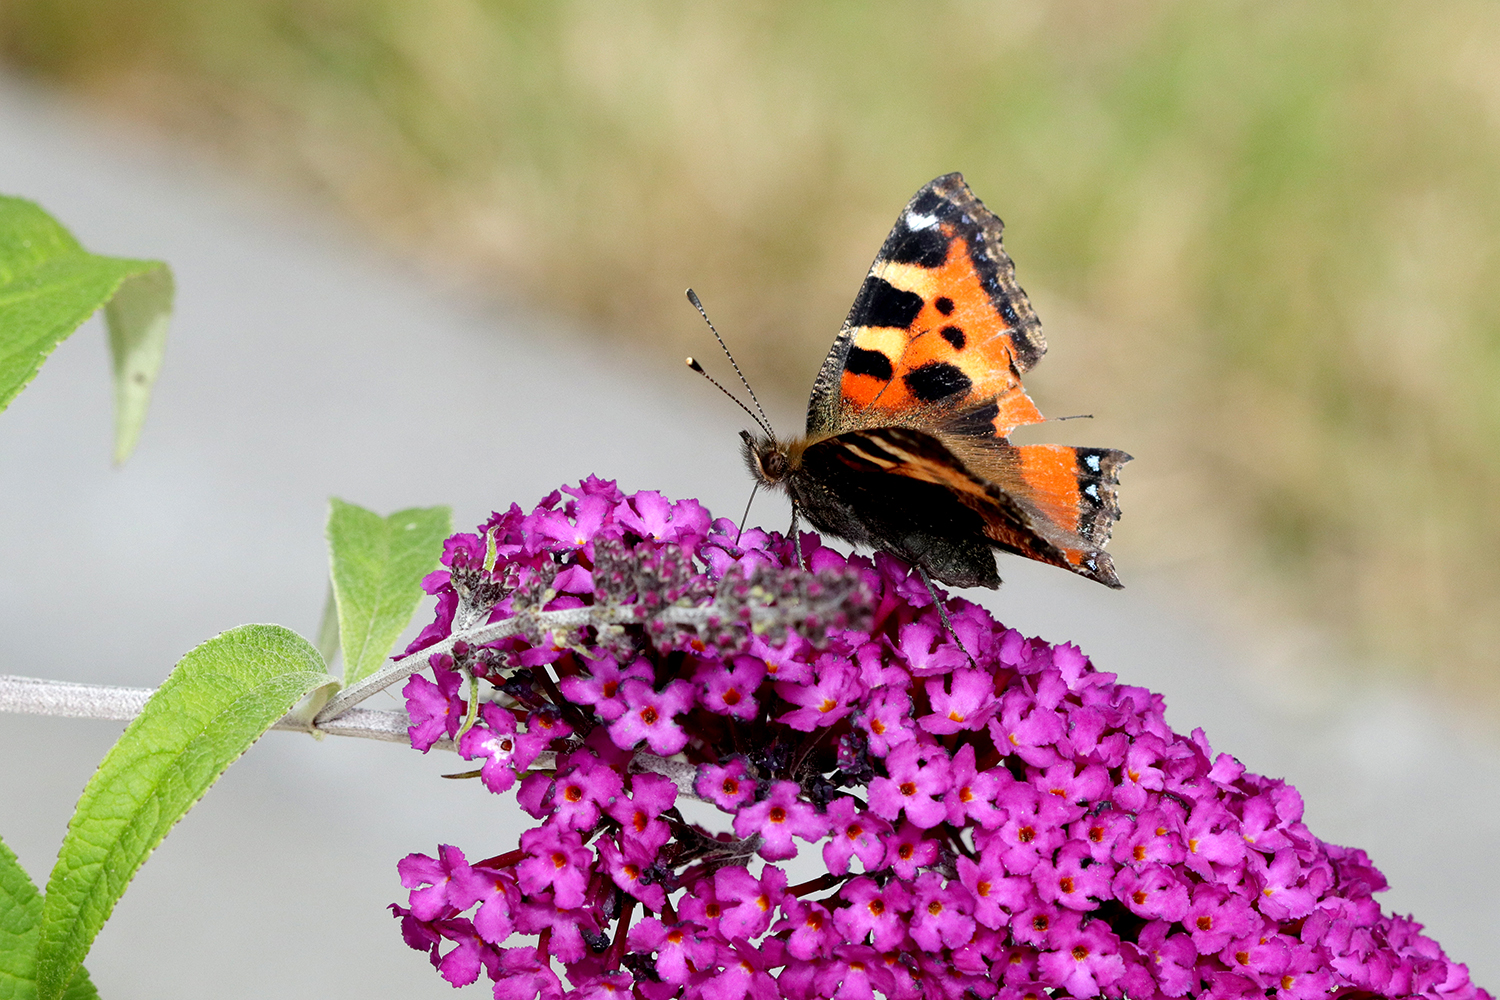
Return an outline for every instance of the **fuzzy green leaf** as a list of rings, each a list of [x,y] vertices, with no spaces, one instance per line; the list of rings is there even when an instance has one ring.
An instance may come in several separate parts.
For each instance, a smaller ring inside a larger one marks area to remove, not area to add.
[[[326,665],[331,668],[335,657],[340,652],[338,605],[331,579],[326,592],[324,607],[316,640],[316,647],[323,658]]]
[[[246,625],[220,634],[188,652],[106,756],[79,801],[48,884],[37,952],[36,977],[38,1000],[57,1000],[131,879],[157,845],[233,761],[304,696],[331,681],[316,650],[300,636],[278,625]]]
[[[125,278],[105,308],[111,352],[115,395],[115,463],[123,463],[134,449],[146,416],[152,389],[163,360],[174,292],[173,274],[164,264]]]
[[[332,498],[327,530],[332,579],[338,614],[339,644],[342,654],[346,687],[378,669],[410,619],[422,594],[421,578],[438,567],[444,539],[452,532],[450,510],[446,507],[406,509],[384,518],[364,508]]]
[[[0,195],[0,411],[33,379],[55,347],[101,307],[105,307],[113,358],[116,404],[116,461],[124,461],[133,447],[145,416],[151,388],[161,363],[173,291],[171,271],[162,262],[108,257],[91,254],[34,202]]]
[[[43,906],[42,895],[6,844],[0,840],[0,1000],[32,1000],[36,997],[35,976],[35,953]],[[97,1000],[97,993],[83,967],[79,965],[62,1000]]]

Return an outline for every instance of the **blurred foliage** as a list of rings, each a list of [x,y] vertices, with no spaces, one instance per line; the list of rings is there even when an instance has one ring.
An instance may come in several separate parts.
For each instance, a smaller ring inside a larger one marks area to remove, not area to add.
[[[1414,665],[1465,693],[1496,693],[1500,642],[1500,127],[1500,8],[1491,2],[1318,4],[1194,3],[513,3],[484,0],[11,0],[0,15],[9,64],[214,147],[237,166],[326,196],[389,242],[464,280],[505,289],[505,296],[630,336],[653,365],[710,350],[680,291],[694,284],[756,381],[794,413],[878,243],[913,190],[953,168],[1008,222],[1007,243],[1049,333],[1052,353],[1028,381],[1045,413],[1096,412],[1100,419],[1042,427],[1032,438],[1118,446],[1133,451],[1118,546],[1124,575],[1170,564],[1338,628],[1367,658]]]

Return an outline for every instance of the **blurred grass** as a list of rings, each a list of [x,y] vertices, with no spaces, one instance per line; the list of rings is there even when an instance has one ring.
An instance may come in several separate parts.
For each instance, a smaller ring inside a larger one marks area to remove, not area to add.
[[[1468,697],[1500,695],[1500,46],[1500,8],[1487,2],[1263,5],[1248,3],[633,4],[366,0],[12,0],[0,10],[0,42],[8,65],[210,147],[237,167],[333,201],[379,237],[457,278],[630,338],[662,365],[709,349],[680,291],[694,284],[756,381],[792,420],[870,259],[907,196],[930,177],[957,168],[1007,223],[1007,243],[1048,331],[1052,353],[1028,381],[1045,413],[1095,412],[1100,419],[1041,428],[1031,438],[1119,446],[1134,452],[1117,546],[1122,572],[1185,571],[1260,606],[1331,625],[1368,661],[1407,666]]]

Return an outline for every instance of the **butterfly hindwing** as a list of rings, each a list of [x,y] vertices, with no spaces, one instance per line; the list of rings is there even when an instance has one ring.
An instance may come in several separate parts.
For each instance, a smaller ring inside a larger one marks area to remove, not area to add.
[[[1121,586],[1105,546],[1120,512],[1116,496],[1119,469],[1131,456],[1118,450],[1054,445],[1015,445],[994,439],[982,442],[939,431],[932,433],[905,427],[874,427],[835,435],[810,444],[802,454],[802,487],[797,501],[813,521],[854,542],[873,545],[927,568],[935,577],[959,586],[995,585],[979,568],[994,565],[989,546],[1064,568],[1114,588]],[[816,493],[805,487],[816,482]]]
[[[882,423],[915,425],[933,410],[987,412],[987,435],[1002,438],[1019,425],[1043,419],[1021,386],[1021,377],[1047,350],[1039,321],[1014,276],[1014,267],[1002,244],[1003,223],[972,194],[959,173],[934,179],[912,198],[882,247],[817,378],[809,404],[808,434],[829,433]]]
[[[1004,440],[966,436],[954,429],[961,419],[938,429],[937,435],[970,475],[999,489],[1024,512],[1027,529],[1050,544],[1051,554],[1030,552],[1021,553],[1058,565],[1115,588],[1120,586],[1108,555],[1103,551],[1120,512],[1117,498],[1118,470],[1132,458],[1123,451],[1047,444],[1015,446]]]
[[[1115,522],[1121,515],[1116,493],[1120,466],[1131,460],[1131,456],[1119,450],[1041,444],[1017,446],[1020,474],[1029,488],[1030,496],[1050,522],[1095,547],[1102,547],[1108,542]]]
[[[816,526],[858,544],[869,544],[927,569],[935,578],[959,586],[997,586],[999,581],[992,550],[991,523],[1005,523],[1017,540],[1026,534],[1026,513],[1000,491],[972,474],[936,437],[910,428],[878,427],[827,437],[810,444],[801,455],[800,473],[788,483],[795,503]]]
[[[803,453],[803,468],[842,502],[842,537],[863,531],[867,537],[855,538],[927,567],[935,577],[960,586],[994,585],[992,546],[1055,565],[1114,587],[1120,585],[1104,545],[1119,511],[1114,492],[1118,468],[1130,457],[1119,451],[1051,445],[1017,446],[996,443],[989,463],[962,459],[943,437],[908,428],[884,427],[848,432],[818,441]],[[821,511],[808,510],[815,522]]]

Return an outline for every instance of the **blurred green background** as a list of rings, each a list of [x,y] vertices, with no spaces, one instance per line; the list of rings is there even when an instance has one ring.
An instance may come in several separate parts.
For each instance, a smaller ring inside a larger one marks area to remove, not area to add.
[[[909,195],[934,175],[957,169],[1007,224],[1007,245],[1047,330],[1052,353],[1027,381],[1047,414],[1096,413],[1097,419],[1033,428],[1026,439],[1117,446],[1133,452],[1115,550],[1123,578],[1161,572],[1231,597],[1254,620],[1328,626],[1367,669],[1416,671],[1432,687],[1500,706],[1500,61],[1500,8],[1492,2],[1406,3],[506,3],[477,0],[11,0],[0,8],[0,43],[9,69],[68,89],[110,113],[192,141],[240,171],[337,206],[374,237],[450,280],[632,342],[649,364],[678,365],[684,353],[713,354],[681,291],[695,285],[755,382],[793,431],[813,375],[878,245]]]

